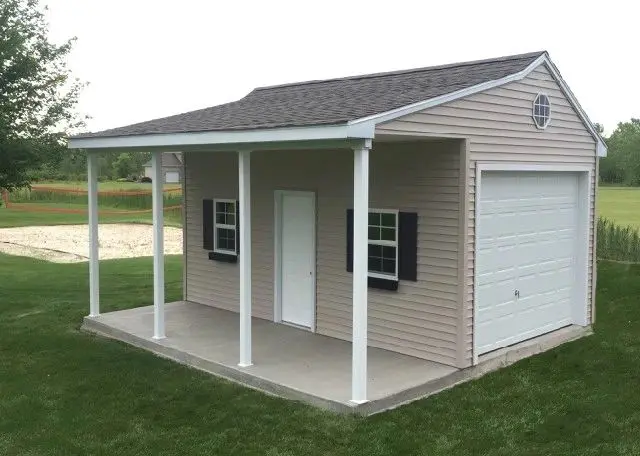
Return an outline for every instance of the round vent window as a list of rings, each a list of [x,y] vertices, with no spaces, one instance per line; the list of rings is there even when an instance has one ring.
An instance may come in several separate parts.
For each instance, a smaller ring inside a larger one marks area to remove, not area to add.
[[[533,119],[538,129],[542,129],[546,128],[549,124],[551,111],[550,110],[550,102],[548,96],[545,94],[540,93],[536,97],[533,104]]]

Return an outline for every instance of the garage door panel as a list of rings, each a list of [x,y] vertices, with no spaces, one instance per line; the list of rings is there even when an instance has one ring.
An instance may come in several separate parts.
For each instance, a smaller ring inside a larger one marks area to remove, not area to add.
[[[476,344],[479,354],[554,330],[571,323],[571,306],[576,273],[578,206],[578,174],[543,172],[483,172],[478,204],[478,230],[476,244]]]
[[[481,300],[487,293],[491,293],[491,305],[478,310],[477,317],[479,322],[489,321],[494,318],[503,316],[508,314],[513,313],[514,289],[515,283],[511,280],[510,283],[506,282],[490,287],[479,288],[478,296]]]
[[[549,262],[556,262],[560,260],[571,260],[574,250],[575,239],[563,239],[557,240],[545,238],[544,240],[539,240],[538,245],[534,242],[529,242],[521,244],[516,248],[514,248],[514,256],[518,256],[518,263],[520,267]],[[547,267],[554,267],[554,264],[548,264]]]
[[[503,247],[501,246],[490,249],[484,249],[478,252],[479,254],[484,256],[488,260],[478,265],[478,274],[483,275],[487,273],[497,273],[509,270],[515,270],[517,263],[514,263],[514,259],[517,258],[517,250],[515,245],[511,245]]]

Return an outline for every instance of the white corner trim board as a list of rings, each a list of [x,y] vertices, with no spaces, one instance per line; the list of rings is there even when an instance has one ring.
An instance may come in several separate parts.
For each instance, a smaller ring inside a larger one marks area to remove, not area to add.
[[[548,56],[545,52],[523,70],[505,77],[475,85],[470,87],[384,112],[353,120],[345,124],[230,131],[194,132],[138,135],[107,137],[70,138],[68,148],[73,149],[104,149],[216,145],[234,145],[266,143],[281,143],[284,148],[288,142],[363,139],[374,139],[376,125],[432,107],[436,106],[523,79],[540,65],[545,65],[549,70],[589,131],[597,142],[597,155],[604,158],[607,154],[607,146]]]

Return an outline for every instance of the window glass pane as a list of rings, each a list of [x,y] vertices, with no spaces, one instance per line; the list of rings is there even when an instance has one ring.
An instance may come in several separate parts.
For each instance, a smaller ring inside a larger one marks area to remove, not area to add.
[[[534,116],[539,117],[541,114],[541,106],[539,104],[535,104],[534,109]]]
[[[235,214],[231,213],[233,214],[227,214],[226,217],[226,224],[231,225],[235,225]]]
[[[368,270],[371,272],[382,272],[382,259],[375,257],[369,257],[368,262]]]
[[[395,267],[395,259],[393,260],[384,259],[382,262],[382,272],[389,274],[395,275],[396,270]]]
[[[216,215],[216,223],[220,224],[224,224],[225,222],[225,214],[220,212],[217,212]]]
[[[368,229],[368,236],[369,240],[380,240],[380,228],[376,227],[371,227],[371,225]]]
[[[368,224],[371,225],[380,225],[380,216],[381,214],[373,212],[370,212],[368,218]]]
[[[387,259],[394,259],[395,261],[396,253],[396,247],[384,246],[382,248],[382,256]]]
[[[235,251],[235,231],[230,229],[218,228],[216,234],[217,237],[216,241],[217,241],[216,245],[218,249],[224,250]]]
[[[228,249],[228,245],[227,240],[226,238],[219,235],[217,241],[217,248],[220,249],[224,249],[222,250]]]
[[[384,213],[382,214],[381,215],[381,225],[387,227],[395,227],[396,225],[396,214]]]
[[[371,244],[368,247],[368,254],[369,256],[378,257],[382,257],[382,251],[383,247],[379,245]]]
[[[395,229],[393,228],[382,228],[381,231],[381,239],[387,241],[395,241]]]

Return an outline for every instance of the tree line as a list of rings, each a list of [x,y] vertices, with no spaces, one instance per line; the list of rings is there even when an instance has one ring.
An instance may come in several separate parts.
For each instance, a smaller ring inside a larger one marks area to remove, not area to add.
[[[67,150],[59,154],[51,153],[44,157],[41,162],[30,169],[27,174],[31,181],[54,180],[65,180],[82,181],[87,179],[87,158],[85,150]],[[123,152],[119,153],[101,153],[98,160],[98,176],[104,180],[114,180],[122,178],[134,179],[143,175],[144,166],[151,158],[151,152],[142,152],[132,153]]]
[[[601,183],[631,186],[640,186],[640,119],[634,118],[627,122],[620,122],[617,127],[609,137],[605,138],[606,143],[608,147],[608,156],[600,160],[600,166],[599,174]]]

